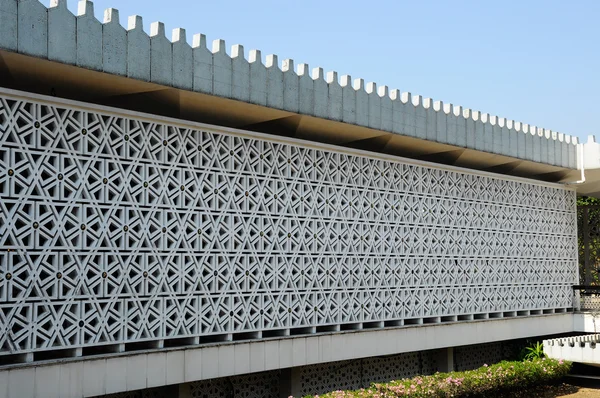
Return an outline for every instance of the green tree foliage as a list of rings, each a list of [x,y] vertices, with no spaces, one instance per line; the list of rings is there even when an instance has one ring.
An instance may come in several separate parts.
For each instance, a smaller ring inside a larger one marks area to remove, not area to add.
[[[586,228],[585,219],[587,213],[587,219],[588,247],[589,263],[591,271],[591,279],[590,284],[595,285],[600,284],[599,278],[600,272],[600,199],[592,197],[578,197],[577,202],[577,218],[579,259],[579,266],[580,284],[588,284],[585,280],[585,260],[586,256],[585,243],[585,234]]]

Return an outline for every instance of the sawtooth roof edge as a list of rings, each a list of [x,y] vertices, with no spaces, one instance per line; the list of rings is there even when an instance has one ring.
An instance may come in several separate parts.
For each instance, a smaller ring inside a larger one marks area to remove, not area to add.
[[[105,10],[103,23],[95,19],[93,3],[88,0],[79,1],[76,16],[67,9],[67,0],[51,0],[49,9],[37,0],[0,0],[0,49],[135,79],[246,102],[305,115],[362,126],[407,136],[573,169],[578,168],[577,137],[526,124],[400,91],[345,75],[338,78],[337,72],[324,73],[320,66],[311,70],[307,64],[294,65],[294,60],[286,59],[279,63],[277,55],[268,55],[264,65],[260,50],[251,50],[246,60],[243,45],[233,45],[229,56],[223,39],[214,40],[210,50],[204,34],[194,34],[191,47],[187,41],[185,28],[174,28],[171,41],[166,37],[164,23],[153,22],[149,36],[144,30],[142,16],[129,16],[127,29],[120,24],[118,10],[112,8]]]

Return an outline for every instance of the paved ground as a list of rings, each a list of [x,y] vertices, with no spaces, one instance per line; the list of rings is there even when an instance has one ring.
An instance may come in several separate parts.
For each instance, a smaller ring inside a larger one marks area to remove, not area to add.
[[[537,388],[533,390],[524,391],[517,393],[511,393],[509,397],[522,398],[558,398],[556,397],[565,398],[600,398],[600,386],[588,386],[584,387],[565,383],[557,386],[549,386]]]

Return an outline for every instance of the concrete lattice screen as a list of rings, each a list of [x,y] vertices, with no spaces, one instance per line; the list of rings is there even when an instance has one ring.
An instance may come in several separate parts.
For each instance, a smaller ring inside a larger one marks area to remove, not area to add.
[[[372,327],[389,327],[564,312],[572,308],[572,289],[577,277],[575,192],[565,187],[436,166],[288,139],[273,139],[260,134],[226,130],[4,90],[0,98],[0,299],[0,356],[70,349],[76,355],[91,347],[111,347],[121,351],[126,344],[143,343],[160,347],[172,340],[193,344],[211,341],[325,332]]]
[[[293,59],[286,59],[280,63],[276,55],[268,55],[264,65],[260,51],[252,50],[246,60],[243,46],[234,45],[228,55],[224,40],[214,40],[211,51],[207,46],[206,37],[200,34],[194,36],[192,46],[187,43],[185,29],[175,29],[171,41],[165,37],[164,24],[157,22],[152,24],[150,35],[144,32],[141,16],[129,17],[127,28],[120,26],[118,10],[112,8],[105,11],[103,24],[95,18],[92,1],[79,1],[77,17],[66,8],[66,0],[52,0],[48,9],[37,0],[3,0],[0,6],[0,49],[85,68],[177,88],[241,101],[287,111],[456,146],[573,169],[578,168],[577,138],[568,135],[468,109],[381,86],[345,75],[338,78],[337,72],[324,73],[322,68],[311,69],[304,63],[295,68]]]

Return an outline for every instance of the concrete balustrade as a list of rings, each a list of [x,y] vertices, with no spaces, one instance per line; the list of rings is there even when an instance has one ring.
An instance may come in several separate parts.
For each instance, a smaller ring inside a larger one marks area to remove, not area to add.
[[[591,334],[585,335],[547,340],[543,340],[544,352],[548,357],[556,359],[589,364],[599,366],[600,362],[600,334]]]

